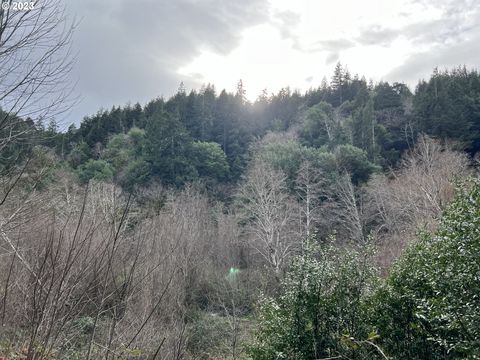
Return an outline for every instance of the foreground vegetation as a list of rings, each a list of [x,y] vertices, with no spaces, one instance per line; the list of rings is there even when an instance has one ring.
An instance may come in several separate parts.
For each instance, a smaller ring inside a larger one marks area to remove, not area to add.
[[[397,262],[386,279],[380,279],[373,264],[371,247],[338,248],[328,243],[319,247],[309,244],[304,254],[294,259],[283,285],[280,297],[262,300],[261,315],[254,345],[249,349],[253,359],[316,359],[320,358],[403,359],[437,359],[476,358],[480,357],[479,334],[479,267],[478,256],[480,241],[478,232],[480,216],[480,184],[476,181],[472,184],[459,187],[456,197],[443,214],[439,228],[434,234],[424,233],[418,241],[410,246],[406,252]]]

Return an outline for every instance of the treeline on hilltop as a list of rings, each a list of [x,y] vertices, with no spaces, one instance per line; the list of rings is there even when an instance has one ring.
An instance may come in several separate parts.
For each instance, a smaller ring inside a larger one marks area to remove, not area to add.
[[[363,181],[379,167],[388,168],[396,164],[405,150],[412,147],[418,134],[424,133],[439,139],[453,141],[461,148],[474,155],[480,148],[480,126],[477,120],[480,113],[480,77],[477,71],[461,67],[448,71],[435,70],[428,81],[420,80],[413,95],[405,84],[382,82],[375,84],[357,76],[353,76],[338,63],[329,85],[325,80],[320,86],[303,94],[286,88],[269,96],[264,92],[253,104],[246,100],[244,87],[240,81],[235,95],[222,90],[218,95],[212,84],[187,93],[183,86],[168,100],[161,98],[153,100],[143,107],[139,104],[115,107],[84,118],[78,129],[72,124],[66,132],[60,132],[54,121],[45,127],[28,121],[19,122],[19,126],[33,126],[37,128],[39,141],[54,150],[57,156],[77,174],[80,181],[85,182],[92,178],[99,180],[113,180],[126,188],[158,181],[166,185],[180,186],[191,181],[202,179],[209,184],[236,182],[244,172],[250,155],[249,149],[253,142],[269,131],[296,131],[302,146],[317,149],[318,153],[335,155],[338,164],[352,172],[356,180]],[[15,156],[4,158],[4,163]],[[20,151],[12,149],[12,154]]]

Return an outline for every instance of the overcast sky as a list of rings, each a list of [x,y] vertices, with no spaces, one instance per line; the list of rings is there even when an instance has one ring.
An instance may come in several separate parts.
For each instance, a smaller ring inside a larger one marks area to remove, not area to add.
[[[427,78],[434,67],[444,68],[462,64],[477,68],[480,60],[480,0],[203,0],[84,0],[68,2],[67,12],[81,20],[75,35],[73,45],[78,54],[73,80],[79,81],[76,90],[82,100],[72,111],[67,121],[78,123],[84,116],[112,106],[138,102],[143,104],[158,96],[168,97],[174,94],[182,80],[188,89],[198,89],[202,84],[213,83],[218,90],[234,91],[238,80],[242,79],[249,99],[254,99],[264,88],[273,93],[285,86],[302,90],[318,86],[325,75],[329,80],[337,60],[347,65],[352,74],[364,75],[368,79],[406,82],[413,89],[419,78]]]

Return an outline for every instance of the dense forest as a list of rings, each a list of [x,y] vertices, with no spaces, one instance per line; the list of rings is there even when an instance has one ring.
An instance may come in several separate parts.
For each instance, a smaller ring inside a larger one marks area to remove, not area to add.
[[[273,95],[262,94],[254,103],[247,101],[242,81],[234,94],[216,91],[212,84],[187,93],[182,84],[174,97],[100,111],[61,132],[54,120],[47,125],[6,115],[5,131],[20,135],[2,148],[3,199],[2,208],[2,339],[0,351],[10,356],[37,358],[147,358],[160,353],[162,358],[303,359],[339,358],[446,359],[480,357],[478,275],[480,184],[475,180],[476,156],[480,142],[480,74],[463,66],[447,71],[434,70],[429,80],[419,82],[413,94],[403,83],[371,82],[349,73],[339,62],[330,81],[303,94],[286,88]]]
[[[402,82],[368,81],[338,62],[332,75],[305,92],[285,88],[273,94],[264,91],[253,103],[246,98],[246,87],[240,80],[233,94],[209,84],[189,92],[182,83],[173,97],[153,99],[146,104],[128,104],[58,123],[73,105],[68,75],[72,67],[69,47],[75,25],[67,23],[58,2],[52,1],[25,12],[8,12],[9,2],[1,0],[0,23],[0,359],[186,359],[322,360],[332,359],[480,359],[480,181],[478,175],[478,155],[480,151],[480,73],[463,65],[449,70],[434,69],[428,80],[419,80],[414,90]]]
[[[371,173],[396,167],[406,150],[413,148],[419,134],[425,134],[444,142],[455,143],[455,149],[465,151],[472,155],[480,149],[480,127],[476,125],[479,110],[478,97],[480,82],[478,74],[463,67],[443,72],[435,70],[429,81],[420,81],[414,95],[405,84],[384,82],[367,84],[366,79],[353,76],[338,63],[329,85],[325,79],[321,86],[304,94],[286,88],[269,96],[265,92],[253,103],[246,101],[244,85],[239,81],[235,95],[222,90],[218,95],[213,84],[187,93],[182,83],[176,95],[167,100],[160,98],[153,100],[143,107],[139,104],[115,107],[84,118],[78,129],[72,124],[66,132],[60,132],[54,120],[47,124],[24,124],[33,127],[37,134],[38,144],[52,149],[55,155],[69,169],[73,169],[83,184],[91,179],[112,181],[126,189],[155,183],[178,188],[189,182],[201,180],[211,185],[236,184],[245,174],[249,160],[255,157],[252,147],[267,134],[288,134],[291,138],[290,146],[319,159],[335,158],[338,172],[349,171],[355,184],[367,181]],[[281,168],[294,177],[294,169]]]

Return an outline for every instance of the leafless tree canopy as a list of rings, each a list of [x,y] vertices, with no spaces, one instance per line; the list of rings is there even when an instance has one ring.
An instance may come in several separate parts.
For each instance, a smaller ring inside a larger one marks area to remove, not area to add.
[[[286,192],[286,177],[282,173],[271,168],[268,164],[261,160],[257,160],[250,170],[247,179],[238,196],[241,204],[240,208],[249,233],[250,244],[263,258],[270,266],[278,274],[286,264],[287,258],[300,249],[300,224],[298,203]]]
[[[216,272],[228,274],[224,260],[235,254],[238,241],[235,235],[236,220],[215,211],[206,197],[193,188],[188,188],[181,192],[168,192],[162,210],[154,216],[145,214],[132,197],[113,185],[92,183],[86,191],[65,180],[46,192],[31,194],[27,203],[21,193],[15,192],[1,209],[0,248],[0,320],[3,327],[18,326],[22,329],[24,342],[23,355],[30,359],[47,358],[61,345],[68,348],[87,344],[84,354],[88,358],[128,357],[129,352],[139,348],[151,357],[161,348],[161,359],[180,359],[185,355],[188,340],[188,305],[192,298],[205,296],[203,287],[207,286]],[[225,286],[222,274],[218,279],[219,289]],[[237,306],[230,297],[229,303],[223,306]],[[237,325],[232,323],[234,334]]]
[[[0,117],[0,150],[13,140],[27,136],[29,129],[19,127],[20,118],[38,121],[47,121],[58,117],[67,111],[72,105],[74,101],[72,97],[72,82],[69,77],[73,62],[70,46],[75,25],[66,16],[64,10],[64,4],[58,0],[51,1],[35,1],[33,10],[0,10],[0,106],[3,111]],[[12,3],[12,0],[2,0],[1,3]]]
[[[381,240],[385,247],[384,260],[386,266],[399,255],[407,243],[415,237],[416,232],[420,229],[432,230],[436,228],[441,212],[453,197],[456,180],[469,174],[469,160],[465,154],[453,150],[426,136],[421,136],[415,148],[405,156],[398,169],[387,175],[377,175],[370,181],[366,190],[365,202],[367,202],[365,213],[366,221],[376,223],[373,235]]]

